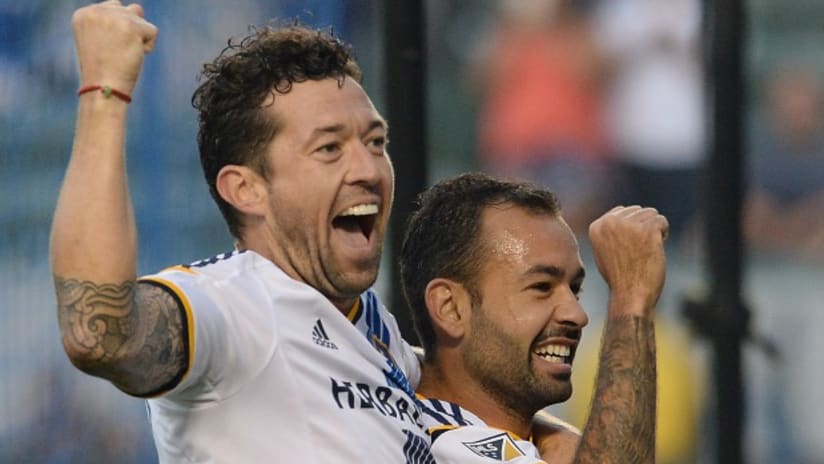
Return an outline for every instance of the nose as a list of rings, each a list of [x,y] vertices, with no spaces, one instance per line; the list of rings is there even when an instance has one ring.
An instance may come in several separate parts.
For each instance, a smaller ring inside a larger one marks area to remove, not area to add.
[[[385,154],[380,155],[371,151],[361,140],[356,140],[351,143],[348,155],[348,165],[346,181],[351,184],[361,184],[371,186],[377,184],[381,177],[383,170],[382,164],[387,164],[390,162]]]
[[[588,316],[584,310],[575,294],[570,289],[569,292],[568,298],[556,308],[554,318],[561,324],[569,326],[574,326],[578,328],[584,328],[589,322]]]

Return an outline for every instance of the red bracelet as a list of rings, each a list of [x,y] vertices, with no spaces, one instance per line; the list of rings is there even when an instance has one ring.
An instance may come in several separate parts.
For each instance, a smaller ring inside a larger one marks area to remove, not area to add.
[[[131,96],[125,93],[112,88],[107,85],[88,85],[82,87],[77,91],[77,95],[79,96],[85,93],[93,91],[100,90],[103,94],[105,98],[109,98],[113,95],[117,97],[127,103],[130,103],[132,100]]]

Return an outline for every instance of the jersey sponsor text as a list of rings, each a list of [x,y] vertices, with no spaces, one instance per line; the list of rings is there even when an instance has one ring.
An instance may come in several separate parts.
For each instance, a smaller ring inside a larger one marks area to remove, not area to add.
[[[413,424],[421,428],[423,427],[420,418],[420,412],[416,403],[398,394],[392,389],[386,386],[373,387],[363,382],[340,381],[330,377],[332,395],[335,402],[340,409],[373,409],[383,415]]]

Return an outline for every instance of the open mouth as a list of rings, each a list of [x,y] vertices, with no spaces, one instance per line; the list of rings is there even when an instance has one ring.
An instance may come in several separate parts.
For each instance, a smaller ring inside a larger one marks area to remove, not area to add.
[[[533,350],[533,353],[545,360],[552,363],[565,364],[572,364],[573,353],[571,347],[567,345],[555,344],[547,344]]]
[[[368,240],[374,228],[376,222],[379,209],[377,204],[360,204],[349,208],[333,219],[332,223],[334,227],[350,233],[360,233]]]

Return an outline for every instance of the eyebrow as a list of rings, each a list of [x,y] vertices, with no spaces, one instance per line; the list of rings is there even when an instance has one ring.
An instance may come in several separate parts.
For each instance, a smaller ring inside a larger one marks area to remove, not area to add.
[[[346,129],[343,124],[333,124],[333,125],[318,127],[314,129],[310,135],[309,140],[313,140],[325,134],[341,132]],[[388,124],[383,118],[372,120],[363,134],[366,134],[377,128],[381,128],[388,131]]]
[[[556,278],[563,278],[565,274],[564,270],[557,266],[551,265],[536,265],[529,268],[525,274],[527,275],[538,274],[547,274]],[[584,267],[579,267],[572,281],[583,280],[586,274]]]
[[[343,130],[344,126],[341,124],[337,124],[333,125],[325,126],[313,129],[308,139],[311,141],[325,134],[339,132]]]
[[[363,133],[363,135],[367,134],[377,128],[383,129],[386,132],[388,132],[388,123],[382,118],[377,118],[372,121],[367,128]]]

